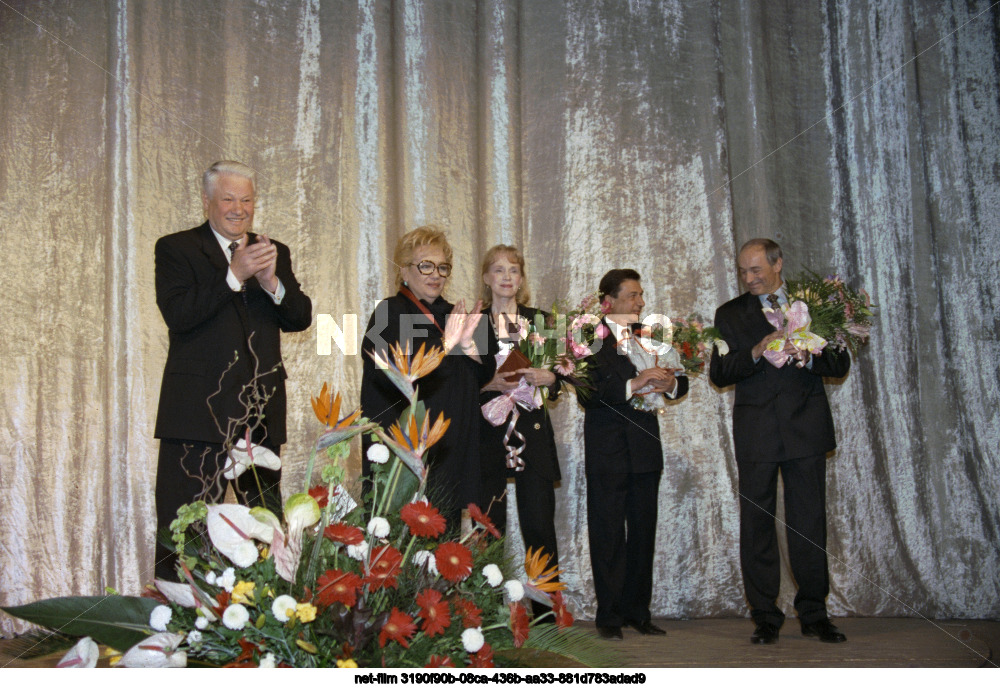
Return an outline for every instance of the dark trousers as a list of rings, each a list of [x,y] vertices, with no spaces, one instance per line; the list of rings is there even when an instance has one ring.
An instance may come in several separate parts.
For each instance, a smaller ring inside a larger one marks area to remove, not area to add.
[[[789,561],[798,590],[793,603],[801,623],[811,623],[827,618],[825,603],[829,590],[829,582],[826,546],[826,520],[825,497],[826,459],[824,455],[769,463],[738,463],[740,498],[740,556],[745,592],[755,623],[768,622],[780,628],[786,615],[776,606],[780,583],[780,561],[775,518],[778,472],[782,476]]]
[[[547,568],[558,565],[558,553],[555,526],[555,486],[553,481],[540,475],[528,465],[524,471],[515,472],[513,478],[516,488],[516,505],[522,538],[526,549],[540,550],[551,555]],[[506,478],[501,479],[490,489],[484,503],[490,505],[488,516],[502,533],[506,534],[507,521],[506,494]],[[548,611],[549,607],[532,601],[532,608],[535,616],[539,616]]]
[[[612,627],[620,626],[626,621],[640,623],[649,621],[652,591],[658,495],[660,472],[631,474],[619,473],[587,474],[588,528],[592,568],[597,602],[596,625]]]
[[[226,462],[222,444],[163,439],[160,443],[155,491],[157,522],[157,540],[155,552],[155,578],[167,580],[178,580],[175,568],[177,558],[172,547],[167,547],[160,542],[159,533],[168,529],[181,506],[199,500],[218,503],[223,501],[228,481],[221,475]],[[237,478],[234,490],[240,502],[249,506],[265,506],[280,518],[282,511],[280,487],[280,470],[258,468],[247,470]],[[270,448],[277,454],[281,448]]]

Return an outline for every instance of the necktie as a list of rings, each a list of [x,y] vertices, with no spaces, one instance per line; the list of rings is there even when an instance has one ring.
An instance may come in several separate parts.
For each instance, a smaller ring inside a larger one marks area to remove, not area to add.
[[[772,309],[779,309],[779,298],[777,294],[772,293],[767,295],[767,299]]]
[[[228,248],[230,252],[230,259],[232,260],[236,250],[239,248],[239,242],[234,241],[229,244]],[[245,304],[247,303],[246,286],[245,281],[241,285],[241,291],[244,303]]]

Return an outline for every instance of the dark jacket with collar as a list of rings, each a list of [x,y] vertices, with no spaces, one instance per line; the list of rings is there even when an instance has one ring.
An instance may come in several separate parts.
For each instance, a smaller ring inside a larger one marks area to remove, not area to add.
[[[286,290],[281,304],[277,306],[254,278],[247,280],[245,293],[232,291],[226,281],[228,262],[207,221],[202,226],[159,238],[154,249],[156,301],[169,331],[169,347],[161,386],[155,431],[157,438],[223,443],[229,418],[240,418],[246,413],[240,396],[245,397],[244,387],[255,378],[268,398],[264,412],[268,445],[277,447],[286,440],[284,380],[287,376],[281,359],[280,332],[302,331],[311,324],[311,301],[302,291],[292,271],[289,248],[274,240],[277,251],[276,275]],[[249,242],[257,235],[248,234]]]

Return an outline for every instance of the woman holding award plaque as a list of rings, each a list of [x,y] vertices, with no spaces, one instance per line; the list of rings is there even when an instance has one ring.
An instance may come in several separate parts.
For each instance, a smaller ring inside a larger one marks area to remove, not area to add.
[[[554,522],[555,502],[554,484],[561,479],[551,421],[544,407],[544,398],[553,399],[558,393],[562,382],[552,370],[531,366],[529,359],[520,351],[519,344],[544,334],[546,313],[525,304],[529,297],[523,254],[514,246],[496,245],[486,253],[482,266],[484,315],[489,317],[488,354],[495,357],[498,372],[481,390],[482,415],[481,440],[483,504],[489,506],[489,516],[502,532],[506,525],[506,501],[504,497],[508,476],[515,480],[518,515],[525,547],[552,555],[548,566],[558,563]]]

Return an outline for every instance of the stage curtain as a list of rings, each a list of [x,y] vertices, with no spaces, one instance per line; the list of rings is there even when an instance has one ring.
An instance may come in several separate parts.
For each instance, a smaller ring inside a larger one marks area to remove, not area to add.
[[[475,299],[482,252],[499,241],[523,246],[535,306],[583,298],[610,267],[633,267],[642,273],[648,313],[712,316],[715,307],[741,292],[734,266],[737,247],[752,236],[774,237],[784,246],[786,274],[834,271],[870,293],[879,311],[872,337],[843,383],[828,385],[840,443],[827,468],[832,615],[1000,617],[1000,402],[997,341],[1000,274],[1000,93],[998,12],[988,1],[794,0],[411,0],[7,1],[0,4],[0,250],[5,278],[0,311],[0,605],[15,605],[50,596],[140,591],[151,578],[157,441],[151,438],[168,334],[153,299],[153,245],[158,237],[202,223],[199,175],[215,159],[238,159],[259,171],[256,229],[290,245],[295,271],[314,303],[315,325],[282,341],[289,378],[289,443],[283,448],[285,495],[298,491],[318,425],[308,402],[325,380],[356,404],[362,359],[340,349],[316,323],[327,314],[355,345],[376,302],[393,292],[392,248],[399,235],[425,222],[447,227],[456,257],[446,297]],[[687,397],[661,417],[665,464],[660,493],[653,616],[670,618],[746,615],[738,561],[738,499],[730,427],[732,395],[698,376]],[[595,608],[587,539],[582,411],[567,397],[552,409],[563,475],[556,512],[567,597],[578,616],[592,619]],[[793,588],[786,568],[781,604],[790,611]],[[3,615],[0,631],[7,636],[26,627]]]

